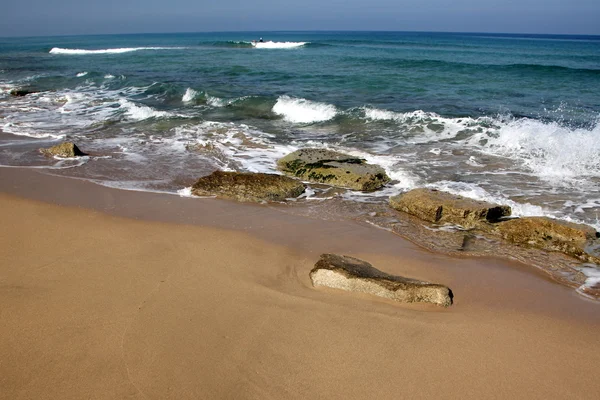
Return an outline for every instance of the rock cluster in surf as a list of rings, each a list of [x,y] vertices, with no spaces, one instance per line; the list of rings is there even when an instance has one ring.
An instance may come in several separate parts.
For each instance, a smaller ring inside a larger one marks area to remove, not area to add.
[[[599,234],[590,226],[570,223],[545,217],[532,217],[512,218],[510,206],[483,202],[432,189],[420,188],[389,198],[389,212],[407,213],[425,222],[422,226],[427,227],[427,223],[433,224],[433,228],[449,224],[455,226],[459,232],[464,231],[463,245],[457,250],[469,252],[475,237],[484,238],[489,242],[499,241],[509,246],[514,245],[522,247],[524,252],[531,248],[549,252],[557,252],[580,261],[600,264],[598,253],[600,246]],[[295,151],[277,161],[277,168],[287,176],[272,174],[219,172],[200,178],[192,188],[192,194],[200,196],[216,196],[242,201],[264,202],[269,201],[284,201],[298,196],[304,192],[304,185],[301,181],[328,185],[332,187],[364,191],[373,191],[381,188],[391,180],[380,166],[368,164],[364,159],[324,149],[309,148]],[[321,267],[320,272],[310,275],[320,282],[330,281],[330,285],[348,285],[348,276],[342,279],[341,272],[326,272]],[[385,289],[376,289],[373,281],[362,280],[360,287],[375,291]],[[553,267],[544,268],[556,277]],[[577,278],[577,282],[582,282],[582,278]]]
[[[441,191],[429,189],[415,189],[406,193],[390,198],[390,206],[396,210],[410,214],[422,220],[438,224],[451,223],[483,234],[502,238],[508,242],[521,246],[538,248],[547,251],[554,251],[562,253],[582,261],[600,264],[600,259],[588,250],[600,247],[600,234],[592,227],[582,224],[577,224],[545,217],[532,217],[510,218],[511,212],[510,207],[473,200]]]
[[[290,198],[295,198],[304,192],[304,185],[300,180],[327,184],[332,186],[364,191],[372,191],[380,188],[390,181],[383,168],[379,166],[368,164],[362,159],[345,154],[321,149],[303,149],[294,152],[280,159],[277,164],[279,169],[288,176],[259,173],[240,173],[217,171],[210,175],[199,179],[192,188],[192,194],[200,196],[208,196],[213,195],[243,201],[284,201]],[[206,145],[189,148],[193,150],[206,150]]]

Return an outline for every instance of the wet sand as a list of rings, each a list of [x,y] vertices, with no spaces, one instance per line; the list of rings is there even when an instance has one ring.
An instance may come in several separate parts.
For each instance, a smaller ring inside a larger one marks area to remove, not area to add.
[[[489,258],[459,258],[430,253],[386,231],[351,221],[324,221],[287,214],[284,206],[243,205],[212,199],[188,199],[170,195],[119,191],[72,179],[45,176],[34,171],[0,168],[0,214],[2,219],[0,281],[0,399],[138,398],[275,399],[333,398],[356,399],[436,398],[596,398],[600,383],[589,370],[600,363],[597,333],[600,326],[600,304],[582,297],[525,265]],[[341,253],[367,260],[385,272],[446,284],[454,291],[455,304],[446,309],[430,305],[403,305],[370,296],[312,287],[307,274],[323,252]]]

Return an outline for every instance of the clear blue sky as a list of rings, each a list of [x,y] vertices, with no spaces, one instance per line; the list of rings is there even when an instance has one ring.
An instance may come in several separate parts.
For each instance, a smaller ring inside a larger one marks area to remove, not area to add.
[[[1,8],[0,36],[33,36],[78,34],[169,32],[305,30],[366,30],[492,32],[513,33],[600,34],[600,0],[348,0],[245,0],[71,0],[8,0]]]

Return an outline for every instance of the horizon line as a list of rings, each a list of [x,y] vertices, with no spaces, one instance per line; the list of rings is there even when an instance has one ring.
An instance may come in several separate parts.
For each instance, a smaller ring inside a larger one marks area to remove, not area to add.
[[[235,30],[213,31],[183,31],[161,32],[109,33],[94,33],[72,34],[36,35],[22,35],[0,36],[1,39],[34,38],[68,37],[81,36],[111,36],[144,35],[193,34],[242,33],[316,33],[329,33],[360,32],[367,33],[371,32],[388,33],[410,33],[457,34],[480,35],[510,35],[533,36],[562,36],[567,37],[571,36],[584,37],[596,37],[600,38],[600,34],[555,33],[510,32],[489,32],[467,31],[441,31],[419,30],[346,30],[342,29],[332,30],[324,29],[318,30]]]

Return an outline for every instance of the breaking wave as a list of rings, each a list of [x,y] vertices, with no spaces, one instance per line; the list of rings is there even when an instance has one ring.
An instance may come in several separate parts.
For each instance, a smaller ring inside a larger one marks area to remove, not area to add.
[[[287,121],[295,123],[310,123],[326,121],[335,117],[338,111],[337,111],[336,107],[330,104],[315,102],[301,98],[294,98],[287,96],[280,96],[277,101],[272,110],[276,114],[281,115]]]
[[[278,42],[268,41],[266,42],[252,42],[252,44],[255,48],[266,49],[284,49],[295,48],[302,47],[310,42]]]
[[[198,94],[199,93],[195,90],[191,88],[187,88],[185,93],[182,98],[182,102],[187,103],[191,102],[195,99]]]
[[[132,52],[146,50],[176,50],[185,49],[185,47],[147,47],[125,48],[103,49],[92,50],[84,49],[70,49],[54,47],[48,52],[51,54],[80,55],[97,54],[116,54]]]

